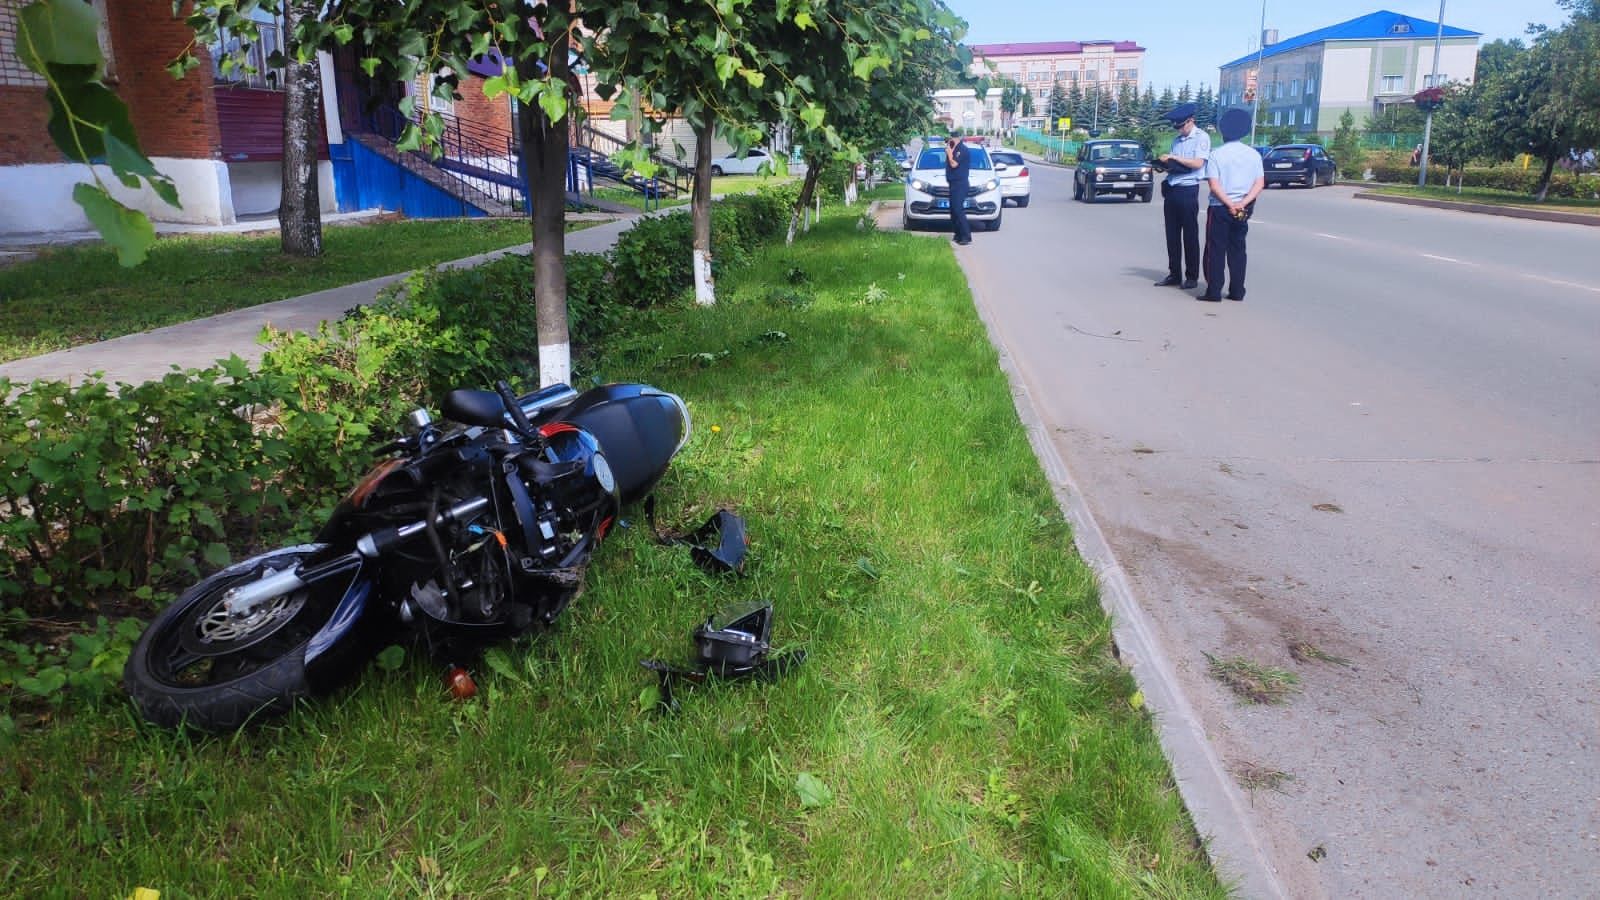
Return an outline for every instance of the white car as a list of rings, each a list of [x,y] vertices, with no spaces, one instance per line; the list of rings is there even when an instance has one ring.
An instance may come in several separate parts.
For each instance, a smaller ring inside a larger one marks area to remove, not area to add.
[[[773,156],[761,148],[751,148],[744,157],[730,156],[712,159],[711,174],[718,177],[727,174],[758,174],[762,166],[766,165],[765,173],[770,174],[774,172]]]
[[[909,232],[923,225],[949,222],[951,197],[945,174],[945,155],[942,146],[931,146],[920,151],[907,175],[903,220],[903,228]],[[997,232],[1001,227],[1002,207],[1001,183],[986,148],[969,142],[969,191],[965,201],[968,220],[975,228],[981,227]]]
[[[1016,150],[1002,147],[993,149],[990,154],[995,166],[995,170],[1000,178],[1003,201],[1011,201],[1018,207],[1027,207],[1030,201],[1031,179],[1024,157]]]

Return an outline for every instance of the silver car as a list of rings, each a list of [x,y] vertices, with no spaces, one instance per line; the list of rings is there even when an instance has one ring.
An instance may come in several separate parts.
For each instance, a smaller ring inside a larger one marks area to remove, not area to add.
[[[991,157],[1001,181],[1001,189],[1003,201],[1011,201],[1015,206],[1024,208],[1029,205],[1031,190],[1031,178],[1024,157],[1017,151],[1009,148],[999,147],[991,151]]]
[[[942,147],[934,146],[921,150],[907,175],[903,226],[908,232],[924,225],[949,222],[951,197],[945,174],[945,155]],[[1001,225],[1002,207],[1001,182],[986,148],[969,143],[969,189],[964,201],[969,222],[990,231],[998,231]]]

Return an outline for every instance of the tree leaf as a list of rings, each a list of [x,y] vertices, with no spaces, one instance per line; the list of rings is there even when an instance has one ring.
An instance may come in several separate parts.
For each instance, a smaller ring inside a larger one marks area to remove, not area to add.
[[[714,61],[714,65],[719,81],[724,84],[730,79],[739,66],[740,60],[736,56],[724,54],[716,57]]]
[[[91,4],[78,0],[39,0],[23,8],[18,16],[15,52],[24,65],[40,75],[47,75],[47,64],[57,64],[94,67],[94,77],[98,77],[104,62],[98,39],[98,17]]]
[[[376,655],[375,659],[378,666],[381,670],[391,672],[397,670],[403,664],[406,653],[405,648],[399,645],[390,645]]]
[[[538,97],[538,103],[551,123],[560,123],[564,118],[567,111],[567,101],[560,85],[552,84],[547,84]]]
[[[116,250],[120,264],[126,267],[138,266],[144,260],[155,239],[154,228],[143,213],[132,210],[113,199],[103,188],[96,184],[80,183],[74,187],[73,196],[101,236]]]
[[[51,115],[47,129],[54,143],[71,161],[89,163],[106,155],[104,134],[113,134],[130,146],[137,146],[137,141],[126,105],[117,95],[100,83],[75,77],[71,80],[57,79],[57,89],[48,93]],[[63,67],[53,66],[52,73],[60,73]]]
[[[810,772],[802,772],[797,777],[795,787],[803,808],[818,808],[830,804],[833,799],[833,792]]]

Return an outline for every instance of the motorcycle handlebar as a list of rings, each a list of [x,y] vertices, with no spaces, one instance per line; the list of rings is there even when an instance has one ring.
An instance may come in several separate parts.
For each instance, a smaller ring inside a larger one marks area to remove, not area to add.
[[[502,379],[495,383],[495,388],[501,399],[516,428],[525,436],[531,438],[537,435],[523,409],[520,402],[506,381]]]

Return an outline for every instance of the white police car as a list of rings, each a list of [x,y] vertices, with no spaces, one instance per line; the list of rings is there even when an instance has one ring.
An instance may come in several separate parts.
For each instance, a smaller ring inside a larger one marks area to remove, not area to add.
[[[925,225],[949,223],[951,198],[945,175],[945,153],[942,145],[931,145],[921,149],[907,175],[903,220],[904,230],[911,231]],[[968,142],[969,162],[969,190],[965,201],[968,219],[974,228],[983,227],[990,231],[1000,230],[1002,215],[1001,183],[988,152],[984,147]]]

